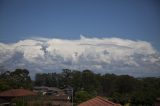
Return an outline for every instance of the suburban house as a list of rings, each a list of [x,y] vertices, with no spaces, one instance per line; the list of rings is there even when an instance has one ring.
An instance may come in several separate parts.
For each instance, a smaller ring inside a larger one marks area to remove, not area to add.
[[[31,96],[36,96],[36,93],[33,92],[29,90],[25,89],[10,89],[12,90],[8,90],[0,93],[0,106],[8,106],[12,103],[14,103],[12,101],[14,100],[12,99],[19,98],[23,99],[24,97]]]
[[[43,95],[40,97],[38,97],[39,99],[33,101],[31,101],[29,102],[29,106],[34,106],[34,104],[38,104],[38,102],[40,102],[39,100],[41,100],[41,104],[41,105],[46,106],[50,105],[51,106],[70,106],[72,105],[70,101],[71,101],[71,96],[65,91],[69,89],[62,89],[64,90],[54,87],[40,86],[41,87],[36,86],[38,87],[34,87],[34,90],[32,90],[38,94]]]
[[[16,106],[16,104],[20,102],[24,104],[27,104],[27,106],[33,106],[37,105],[44,106],[72,106],[71,101],[70,103],[71,98],[66,94],[65,94],[63,90],[57,88],[51,87],[35,87],[34,90],[34,92],[31,91],[26,89],[13,89],[1,92],[0,95],[0,106]],[[45,91],[45,95],[38,94],[38,92],[42,92],[43,94]]]
[[[43,96],[43,97],[36,100],[30,101],[28,102],[28,106],[35,106],[36,103],[36,105],[45,106],[72,106],[70,102],[70,100],[67,95],[62,95],[60,96]]]
[[[155,104],[155,106],[160,106],[160,98],[157,98]]]
[[[40,93],[43,95],[63,95],[66,93],[64,91],[58,88],[54,87],[41,86],[37,86],[33,88],[33,92]]]

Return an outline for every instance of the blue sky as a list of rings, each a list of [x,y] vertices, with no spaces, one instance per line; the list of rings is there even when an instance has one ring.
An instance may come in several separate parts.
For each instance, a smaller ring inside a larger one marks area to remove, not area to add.
[[[18,68],[26,68],[30,70],[32,74],[39,72],[50,72],[60,70],[64,68],[77,69],[81,70],[86,69],[94,70],[94,72],[103,73],[110,72],[108,73],[127,74],[135,76],[160,76],[160,10],[160,0],[0,0],[0,66],[4,66],[8,70],[12,70]]]
[[[78,39],[81,34],[88,37],[96,37],[100,38],[107,37],[114,37],[130,39],[135,40],[144,40],[150,42],[156,48],[160,51],[160,42],[159,44],[160,36],[160,2],[157,0],[0,0],[0,42],[6,43],[15,42],[19,40],[28,38],[33,37],[60,38],[69,39]]]

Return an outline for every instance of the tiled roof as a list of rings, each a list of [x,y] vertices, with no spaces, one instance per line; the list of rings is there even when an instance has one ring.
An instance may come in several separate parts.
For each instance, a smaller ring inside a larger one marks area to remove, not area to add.
[[[23,89],[10,89],[12,90],[8,90],[0,93],[0,97],[13,97],[24,96],[35,95],[37,94],[29,90]]]
[[[80,104],[77,106],[122,106],[119,104],[117,104],[110,101],[99,96],[98,96],[94,98]]]

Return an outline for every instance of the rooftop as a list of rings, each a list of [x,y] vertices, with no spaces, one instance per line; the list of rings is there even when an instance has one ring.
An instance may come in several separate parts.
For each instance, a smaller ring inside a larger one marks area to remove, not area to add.
[[[117,104],[110,101],[99,96],[98,96],[94,98],[80,104],[77,106],[122,106],[119,104]]]
[[[8,90],[0,93],[0,97],[13,97],[26,96],[36,95],[37,94],[29,90],[25,89],[10,89],[12,90]]]

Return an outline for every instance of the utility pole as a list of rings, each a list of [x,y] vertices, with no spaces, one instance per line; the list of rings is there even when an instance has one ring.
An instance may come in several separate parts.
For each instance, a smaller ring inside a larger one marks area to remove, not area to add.
[[[72,89],[72,106],[73,106],[73,87]]]

